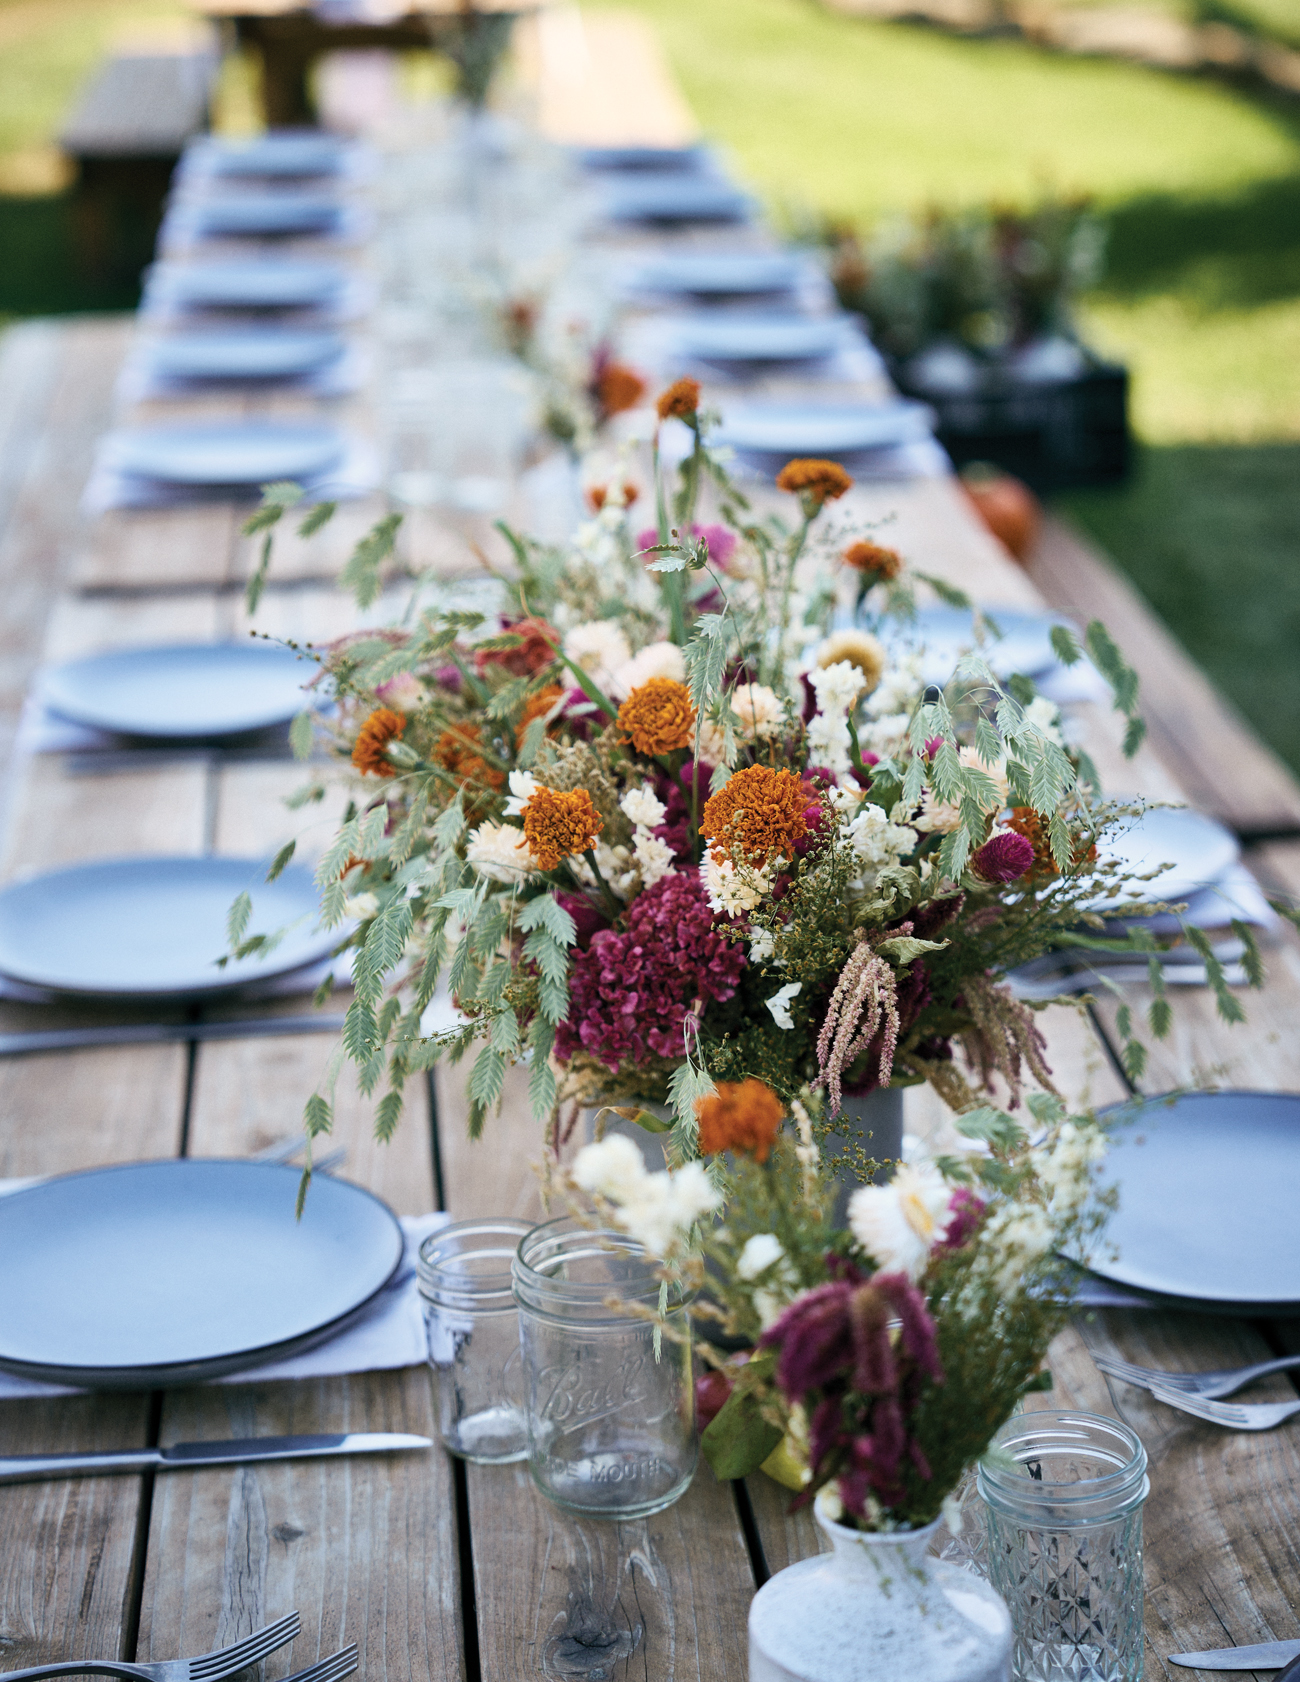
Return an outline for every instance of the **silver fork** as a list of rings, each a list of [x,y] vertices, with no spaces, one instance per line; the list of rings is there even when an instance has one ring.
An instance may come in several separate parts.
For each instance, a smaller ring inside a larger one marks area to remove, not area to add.
[[[1192,1373],[1164,1372],[1093,1353],[1092,1359],[1099,1370],[1140,1388],[1152,1389],[1158,1384],[1162,1389],[1211,1398],[1224,1398],[1260,1378],[1279,1372],[1300,1369],[1300,1353],[1239,1368]]]
[[[1151,1393],[1154,1398],[1201,1420],[1232,1429],[1244,1431],[1270,1430],[1300,1412],[1300,1399],[1288,1402],[1252,1404],[1231,1403],[1210,1399],[1180,1391],[1151,1386]]]
[[[72,1675],[104,1675],[150,1682],[219,1682],[255,1664],[272,1652],[292,1641],[299,1631],[300,1615],[295,1611],[269,1626],[229,1646],[188,1659],[135,1663],[111,1660],[77,1659],[0,1673],[5,1682],[32,1682],[38,1678]]]
[[[358,1667],[358,1647],[352,1644],[309,1667],[286,1678],[283,1682],[337,1682],[353,1673]]]

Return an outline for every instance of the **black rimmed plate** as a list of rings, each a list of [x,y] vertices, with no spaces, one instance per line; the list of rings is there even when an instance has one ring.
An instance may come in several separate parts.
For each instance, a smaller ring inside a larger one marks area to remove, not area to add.
[[[364,1189],[327,1175],[314,1178],[301,1220],[295,1219],[297,1168],[243,1161],[193,1159],[129,1164],[59,1177],[0,1198],[0,1367],[30,1379],[89,1388],[133,1388],[198,1382],[284,1358],[341,1331],[393,1278],[403,1262],[403,1233],[393,1211]]]
[[[158,482],[192,486],[259,485],[275,480],[311,480],[337,466],[346,451],[345,441],[333,426],[231,422],[142,428],[113,435],[109,448],[113,469]]]
[[[318,893],[310,872],[291,866],[273,882],[265,882],[266,861],[215,857],[135,857],[88,862],[16,882],[0,890],[0,975],[48,992],[104,997],[194,999],[245,987],[296,971],[323,960],[338,942],[339,933],[318,928]],[[265,957],[253,954],[218,968],[217,961],[227,950],[226,922],[231,903],[246,890],[253,900],[249,932],[271,933],[287,927],[283,939]]]
[[[266,310],[324,308],[336,302],[347,282],[347,272],[335,265],[291,260],[249,259],[186,265],[166,265],[158,271],[158,282],[167,294],[181,304],[196,309],[231,309]]]
[[[100,730],[137,737],[170,740],[207,740],[268,728],[291,719],[303,704],[302,684],[314,675],[315,667],[287,649],[252,642],[180,645],[118,650],[53,667],[42,676],[41,697],[49,708],[65,717]]]
[[[236,237],[312,235],[334,230],[340,222],[343,207],[332,197],[285,192],[260,194],[232,192],[230,196],[210,199],[195,206],[193,212],[195,227],[201,235],[212,238],[228,236]]]
[[[1296,1186],[1300,1184],[1300,1094],[1225,1091],[1177,1094],[1119,1106],[1104,1112],[1115,1124],[1110,1151],[1102,1170],[1102,1182],[1118,1187],[1119,1206],[1106,1231],[1103,1251],[1113,1245],[1118,1254],[1087,1257],[1087,1266],[1101,1277],[1144,1291],[1219,1307],[1291,1308],[1300,1301],[1300,1248],[1294,1240]]]
[[[148,350],[149,367],[156,376],[186,380],[271,380],[310,376],[336,363],[346,347],[344,339],[336,333],[269,329],[189,332],[155,340]]]

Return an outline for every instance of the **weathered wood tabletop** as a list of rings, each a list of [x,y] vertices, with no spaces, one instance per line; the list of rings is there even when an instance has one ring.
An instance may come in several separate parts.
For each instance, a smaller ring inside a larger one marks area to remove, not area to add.
[[[719,1484],[706,1467],[674,1508],[630,1525],[579,1522],[546,1504],[522,1468],[462,1466],[437,1450],[425,1456],[325,1461],[0,1488],[0,1642],[8,1668],[85,1655],[162,1659],[227,1642],[296,1607],[303,1633],[265,1666],[272,1679],[356,1640],[363,1677],[652,1679],[656,1682],[739,1682],[746,1674],[746,1612],[756,1584],[819,1545],[808,1515],[788,1516],[788,1495],[761,1475],[742,1485]],[[1168,1652],[1300,1636],[1300,1451],[1294,1426],[1256,1437],[1219,1432],[1098,1374],[1089,1347],[1171,1367],[1225,1366],[1295,1341],[1295,1328],[1167,1312],[1106,1312],[1084,1315],[1052,1350],[1059,1398],[1128,1419],[1148,1446],[1152,1488],[1146,1516],[1148,1676],[1191,1676],[1166,1664]],[[35,1175],[141,1158],[246,1154],[292,1134],[329,1051],[328,1038],[293,1034],[252,1040],[111,1048],[0,1060],[0,1176]],[[108,356],[111,335],[86,343],[47,334],[39,445],[15,466],[0,554],[20,554],[34,496],[66,579],[47,622],[45,659],[141,641],[240,634],[248,550],[232,507],[110,514],[83,528],[47,500],[68,421],[69,358]],[[299,828],[276,797],[296,787],[302,772],[284,761],[177,755],[89,763],[51,755],[26,759],[13,773],[0,875],[7,879],[73,860],[128,852],[265,854]],[[0,1403],[0,1453],[138,1446],[207,1437],[346,1429],[434,1430],[428,1372],[417,1369],[352,1377]],[[455,1216],[539,1212],[533,1169],[541,1139],[516,1080],[481,1144],[467,1141],[460,1078],[452,1072],[415,1096],[393,1144],[373,1143],[367,1105],[354,1093],[339,1101],[335,1133],[348,1152],[342,1172],[408,1213],[444,1207]],[[1223,1026],[1207,992],[1180,990],[1175,1033],[1153,1055],[1147,1090],[1206,1079],[1300,1090],[1294,1028],[1300,996],[1300,946],[1288,936],[1270,952],[1268,987],[1248,999],[1248,1026]],[[974,523],[951,482],[934,480],[855,491],[863,511],[895,518],[891,537],[917,565],[954,580],[986,603],[1037,606],[1036,587]],[[1109,1009],[1049,1013],[1051,1061],[1070,1096],[1100,1104],[1123,1096]],[[258,623],[278,634],[329,636],[347,624],[347,607],[317,576],[338,563],[330,543],[284,558]],[[1112,786],[1178,799],[1176,768],[1150,748],[1124,767],[1111,716],[1092,708],[1089,741]],[[1251,857],[1275,885],[1300,890],[1300,842],[1277,841]],[[4,1004],[0,1030],[84,1019],[85,1012]],[[934,1099],[909,1090],[908,1127],[924,1133],[941,1124]],[[370,510],[356,505],[342,525],[355,530]]]

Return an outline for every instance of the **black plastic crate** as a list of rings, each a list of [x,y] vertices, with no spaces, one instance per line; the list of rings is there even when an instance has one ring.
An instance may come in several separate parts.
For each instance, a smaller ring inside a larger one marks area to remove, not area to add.
[[[937,435],[958,468],[975,461],[988,461],[1015,475],[1041,494],[1067,489],[1120,483],[1129,471],[1128,370],[1119,364],[1098,363],[1071,379],[1047,384],[1016,384],[1005,374],[990,371],[983,391],[958,395],[938,395],[909,386],[901,369],[893,370],[895,381],[907,395],[924,399],[938,414]]]

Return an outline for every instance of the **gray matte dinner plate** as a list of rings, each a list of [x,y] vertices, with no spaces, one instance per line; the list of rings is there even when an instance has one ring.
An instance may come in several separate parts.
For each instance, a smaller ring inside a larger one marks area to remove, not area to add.
[[[653,258],[630,269],[624,279],[633,288],[685,296],[732,296],[775,293],[791,290],[800,280],[804,266],[798,257],[784,253],[752,252],[711,253],[686,252]]]
[[[273,178],[334,175],[340,169],[345,155],[345,144],[335,136],[305,131],[268,133],[246,140],[227,139],[217,142],[212,151],[214,171],[221,176]]]
[[[1019,611],[993,606],[984,609],[988,617],[980,652],[992,671],[1003,680],[1015,672],[1032,677],[1053,670],[1059,663],[1050,638],[1054,626],[1070,624],[1063,616]],[[883,627],[879,633],[887,645],[923,647],[922,671],[926,683],[946,684],[963,654],[976,651],[973,615],[970,610],[935,604],[920,609],[912,625]]]
[[[145,428],[114,434],[111,445],[111,463],[117,470],[157,481],[187,485],[256,485],[278,480],[306,480],[327,472],[342,459],[346,445],[335,427],[320,425],[260,423],[240,421]]]
[[[844,405],[809,403],[785,403],[727,407],[716,440],[746,454],[789,458],[801,456],[840,459],[926,439],[931,435],[932,411],[925,404],[903,400],[888,403]]]
[[[686,173],[663,174],[628,172],[621,178],[603,183],[602,207],[605,215],[615,221],[650,223],[721,222],[747,220],[754,206],[749,196],[725,181],[709,176]]]
[[[192,213],[198,232],[208,237],[314,234],[334,229],[340,220],[342,208],[336,199],[321,195],[289,193],[232,193],[228,196],[213,198],[194,205]]]
[[[300,1220],[295,1218],[296,1167],[243,1161],[191,1159],[127,1164],[54,1178],[0,1198],[0,1367],[31,1379],[92,1388],[137,1388],[199,1382],[289,1356],[342,1328],[395,1277],[405,1253],[402,1229],[392,1211],[369,1191],[330,1176],[315,1177]]]
[[[163,288],[176,300],[193,308],[265,309],[320,308],[335,302],[347,281],[347,273],[336,265],[303,261],[268,259],[246,259],[187,265],[166,265],[157,272]]]
[[[1100,856],[1122,860],[1126,876],[1146,872],[1164,864],[1170,866],[1142,887],[1151,901],[1180,902],[1219,880],[1240,855],[1240,846],[1234,834],[1216,820],[1191,808],[1153,807],[1131,822],[1125,829],[1105,835],[1098,845]]]
[[[578,157],[584,168],[599,171],[639,171],[694,172],[705,168],[709,161],[709,152],[703,147],[616,146],[579,148]]]
[[[1300,1302],[1300,1248],[1295,1241],[1295,1187],[1300,1184],[1300,1094],[1231,1091],[1169,1095],[1104,1111],[1117,1124],[1101,1182],[1118,1186],[1119,1205],[1106,1230],[1104,1249],[1114,1244],[1118,1255],[1088,1257],[1090,1270],[1110,1280],[1164,1295],[1223,1305],[1292,1305]]]
[[[318,923],[318,894],[310,871],[291,866],[270,884],[264,880],[267,861],[224,857],[140,857],[92,861],[12,883],[0,890],[0,974],[43,990],[104,997],[200,998],[287,974],[324,959],[339,941],[339,930],[322,930]],[[287,931],[270,953],[216,964],[228,948],[226,925],[229,908],[243,890],[252,896],[248,933]]]
[[[786,362],[822,359],[833,354],[843,343],[844,327],[838,319],[812,318],[796,314],[708,315],[680,323],[673,332],[673,349],[680,355],[718,362]]]
[[[267,329],[191,332],[153,341],[148,353],[151,370],[157,375],[174,379],[203,380],[267,380],[309,375],[337,361],[347,345],[336,333]]]
[[[42,700],[56,713],[101,730],[138,737],[168,739],[211,739],[265,728],[288,721],[303,705],[302,685],[317,669],[288,649],[252,642],[175,645],[117,650],[48,669],[41,679]]]

